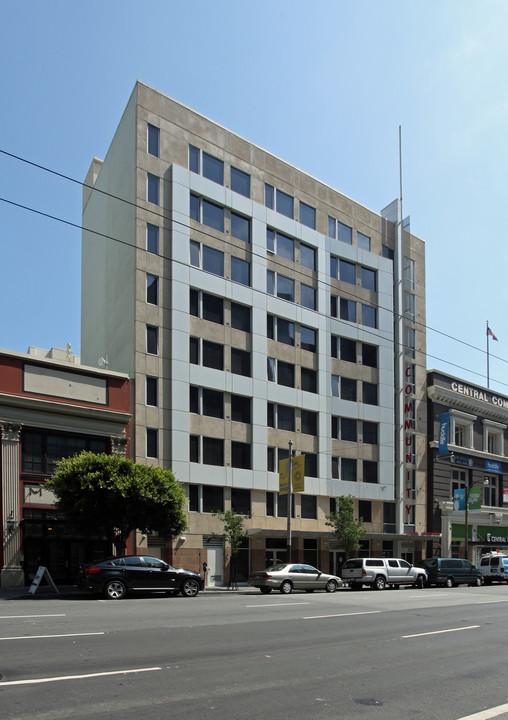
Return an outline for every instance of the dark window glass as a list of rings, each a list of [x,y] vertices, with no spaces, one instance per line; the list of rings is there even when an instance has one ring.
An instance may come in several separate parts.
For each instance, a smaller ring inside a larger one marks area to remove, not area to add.
[[[274,493],[272,492],[266,492],[266,515],[272,517],[273,517],[275,512],[274,499]],[[274,450],[274,448],[270,448],[268,449]]]
[[[305,410],[301,410],[301,433],[310,435],[317,436],[318,418],[317,412],[314,412]]]
[[[338,237],[339,241],[343,242],[350,245],[352,244],[352,228],[340,222],[337,223],[338,231]]]
[[[195,386],[190,386],[189,395],[189,408],[191,413],[199,414],[199,388]]]
[[[200,222],[200,199],[198,196],[191,194],[190,197],[190,218],[196,222]]]
[[[203,364],[204,366],[220,370],[224,370],[224,362],[223,357],[224,353],[224,349],[223,345],[204,340],[203,341],[203,346],[202,350],[203,354]]]
[[[249,489],[233,488],[231,490],[231,507],[234,512],[245,515],[251,515],[251,493]]]
[[[211,513],[222,512],[224,511],[224,497],[223,488],[218,486],[202,485],[203,508],[203,512]]]
[[[151,274],[146,274],[146,302],[151,304],[158,305],[158,277]]]
[[[330,295],[330,314],[333,318],[338,316],[338,297],[334,295]]]
[[[363,382],[363,393],[362,391],[363,399],[363,403],[374,405],[378,405],[377,390],[377,385],[372,383]]]
[[[295,431],[295,417],[294,408],[287,406],[281,405],[277,405],[277,425],[278,429],[283,430]],[[279,460],[281,459],[279,456]]]
[[[275,338],[275,319],[273,315],[267,315],[267,338],[270,339],[274,340]]]
[[[363,442],[367,444],[378,445],[378,428],[377,423],[365,421],[363,421]]]
[[[372,503],[367,500],[359,500],[359,515],[360,519],[364,522],[372,522]]]
[[[352,284],[356,284],[356,268],[354,264],[343,260],[339,260],[339,279],[344,282]]]
[[[250,398],[237,395],[231,395],[231,420],[235,422],[251,423],[251,400]]]
[[[310,477],[318,477],[317,464],[317,455],[313,453],[305,453],[305,476]]]
[[[275,294],[275,274],[273,271],[267,270],[267,293],[273,295]]]
[[[236,348],[231,348],[231,373],[237,374],[249,377],[251,376],[251,368],[250,353]]]
[[[269,228],[267,228],[267,250],[274,253],[275,251],[275,231]]]
[[[332,416],[331,421],[331,437],[335,439],[339,439],[339,432],[340,418],[336,417],[337,416]]]
[[[159,205],[159,178],[153,174],[147,173],[147,198],[148,202]]]
[[[246,197],[250,198],[250,175],[234,167],[231,167],[231,190],[240,194]]]
[[[224,323],[223,310],[223,299],[204,292],[202,298],[203,306],[203,319],[222,325]]]
[[[341,380],[341,399],[348,400],[356,402],[357,398],[357,385],[356,380],[348,378],[342,377]]]
[[[202,223],[221,232],[224,232],[224,209],[206,200],[202,199],[201,201],[202,209]]]
[[[317,393],[317,371],[307,368],[303,367],[301,369],[301,389],[306,392]]]
[[[251,447],[249,444],[236,441],[232,441],[231,446],[231,461],[232,467],[247,469],[251,469]]]
[[[301,341],[301,349],[309,351],[314,353],[318,351],[317,350],[316,332],[314,329],[303,326],[302,325],[300,329]]]
[[[268,184],[265,184],[265,206],[271,209],[274,209],[274,187]]]
[[[202,391],[203,415],[219,418],[224,418],[224,401],[222,392],[204,388]]]
[[[336,220],[328,215],[328,236],[332,238],[336,238]]]
[[[240,239],[246,243],[250,243],[250,220],[231,211],[231,235],[236,238]]]
[[[340,479],[346,481],[357,481],[357,463],[356,459],[345,458],[341,458],[341,475]]]
[[[190,337],[189,342],[189,359],[191,364],[199,364],[199,339],[195,337]]]
[[[154,254],[158,254],[159,250],[159,228],[147,222],[146,231],[146,235],[147,251]]]
[[[236,257],[231,256],[231,280],[242,284],[250,287],[250,264],[247,262]]]
[[[201,267],[201,246],[198,242],[191,240],[190,243],[190,264],[196,267]]]
[[[210,247],[204,245],[202,246],[203,260],[203,264],[202,269],[209,272],[224,277],[224,255],[222,252]]]
[[[148,153],[153,155],[159,158],[160,148],[160,129],[150,124],[148,124],[147,143],[147,149]]]
[[[158,378],[156,377],[146,376],[146,404],[150,406],[158,406]]]
[[[190,462],[196,462],[196,463],[200,462],[199,445],[199,436],[194,435],[190,435],[189,440],[189,448]]]
[[[366,250],[370,251],[371,247],[371,238],[358,231],[357,232],[357,246],[365,250]]]
[[[294,302],[294,280],[279,274],[277,276],[277,295],[279,298]]]
[[[329,501],[329,508],[330,514],[336,512],[337,508],[337,503],[336,498],[330,498]]]
[[[250,308],[233,302],[231,302],[231,327],[246,332],[251,332],[251,312]]]
[[[200,151],[196,146],[189,145],[189,169],[193,172],[199,174],[200,172]]]
[[[309,246],[301,244],[300,247],[300,264],[307,268],[311,270],[315,270],[315,250]]]
[[[282,343],[294,346],[295,338],[295,334],[294,323],[289,321],[282,318],[277,318],[277,340]]]
[[[202,173],[204,177],[222,185],[224,184],[224,165],[222,161],[212,156],[205,152],[202,152]]]
[[[288,513],[288,495],[282,495],[278,494],[277,499],[277,513],[278,517],[287,517]],[[292,494],[291,511],[291,517],[294,518],[295,516],[295,494]],[[278,541],[278,545],[280,548],[280,544],[286,542],[279,539]]]
[[[282,385],[290,387],[295,387],[295,368],[293,364],[286,363],[279,360],[277,364],[277,382]]]
[[[148,325],[146,327],[146,352],[149,354],[158,354],[158,329],[156,326]]]
[[[302,283],[300,285],[300,304],[304,307],[314,310],[316,309],[315,296],[315,290],[311,287]]]
[[[272,403],[268,403],[267,406],[267,426],[270,427],[275,427],[275,405]]]
[[[278,189],[277,188],[276,195],[276,211],[290,218],[294,218],[294,199],[289,195]]]
[[[356,419],[348,418],[340,418],[340,439],[346,441],[357,442],[357,423]]]
[[[189,511],[195,512],[199,512],[199,485],[189,485],[188,488],[189,507]]]
[[[385,245],[382,245],[382,257],[387,258],[393,261],[394,259],[394,250]]]
[[[362,324],[369,327],[375,328],[377,324],[377,317],[376,308],[362,304]]]
[[[294,243],[293,239],[281,233],[276,233],[276,254],[279,256],[292,262],[294,261]]]
[[[190,314],[196,317],[199,317],[199,291],[192,289],[190,289],[189,301],[190,309]]]
[[[356,363],[356,341],[346,338],[340,338],[340,359],[344,361]]]
[[[376,462],[364,460],[363,463],[363,482],[370,483],[378,483],[378,467]]]
[[[276,362],[275,358],[269,357],[267,357],[267,380],[270,382],[275,382],[276,378]]]
[[[338,260],[339,259],[334,256],[330,256],[330,276],[333,278],[337,279],[338,277]]]
[[[340,300],[340,318],[347,321],[352,322],[356,322],[356,302],[342,298]]]
[[[207,437],[202,437],[203,447],[203,463],[206,464],[222,466],[224,465],[224,442],[222,439]],[[208,511],[204,509],[205,512]]]
[[[316,496],[305,495],[301,495],[301,517],[308,519],[317,519],[317,500]]]
[[[376,291],[377,287],[376,280],[376,271],[365,267],[361,267],[361,286],[366,289]]]
[[[151,428],[146,428],[146,456],[152,458],[158,458],[158,433],[157,429]]]
[[[365,366],[377,368],[378,365],[377,360],[377,347],[373,345],[362,343],[362,362]]]
[[[316,209],[300,201],[300,222],[305,225],[313,229],[317,228],[316,227]]]

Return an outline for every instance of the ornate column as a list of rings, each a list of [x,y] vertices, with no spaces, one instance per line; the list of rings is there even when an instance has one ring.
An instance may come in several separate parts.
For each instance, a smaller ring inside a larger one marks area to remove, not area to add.
[[[20,522],[21,518],[20,497],[20,439],[21,425],[12,423],[4,423],[0,424],[1,444],[2,480],[2,529],[3,551],[3,566],[1,570],[1,585],[5,587],[10,586],[24,586],[24,574],[20,564],[21,558],[21,549]]]
[[[110,436],[111,445],[112,449],[112,453],[122,454],[124,457],[126,453],[126,449],[128,442],[128,438],[124,436]]]

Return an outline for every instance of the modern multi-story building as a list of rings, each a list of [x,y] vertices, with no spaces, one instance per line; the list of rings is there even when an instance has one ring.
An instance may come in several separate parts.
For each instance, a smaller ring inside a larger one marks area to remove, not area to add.
[[[399,200],[379,214],[176,101],[138,81],[104,160],[93,159],[83,192],[82,305],[82,358],[89,365],[106,356],[111,369],[130,374],[135,384],[135,460],[171,467],[188,492],[190,526],[184,537],[169,547],[156,538],[140,539],[140,551],[158,552],[176,564],[198,565],[207,560],[212,583],[224,581],[225,548],[215,537],[222,527],[213,512],[231,508],[252,517],[247,523],[249,538],[242,552],[241,573],[287,555],[287,496],[279,495],[278,463],[292,452],[305,455],[305,489],[293,496],[291,555],[326,569],[340,567],[341,549],[334,546],[325,520],[339,495],[352,494],[368,531],[362,553],[420,556],[425,532],[426,410],[424,243],[403,226]]]
[[[488,389],[432,369],[428,374],[429,442],[430,446],[428,480],[428,530],[443,536],[429,545],[428,554],[445,556],[464,557],[466,552],[466,526],[468,540],[467,555],[476,564],[482,553],[498,549],[508,550],[508,485],[505,479],[508,474],[508,397]],[[466,494],[469,500],[467,518],[465,507]]]
[[[0,548],[0,586],[18,586],[31,583],[39,566],[47,567],[55,583],[73,583],[77,576],[79,564],[98,556],[111,553],[111,546],[97,531],[85,537],[75,533],[55,506],[55,496],[44,484],[53,472],[55,462],[82,450],[128,454],[130,411],[130,381],[127,375],[93,367],[84,367],[69,349],[53,348],[49,351],[30,346],[28,354],[0,350],[0,487],[2,530],[2,544]]]

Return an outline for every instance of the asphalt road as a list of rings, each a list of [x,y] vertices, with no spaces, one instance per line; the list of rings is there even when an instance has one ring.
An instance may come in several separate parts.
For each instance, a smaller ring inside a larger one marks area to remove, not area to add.
[[[0,603],[0,718],[5,719],[59,720],[187,718],[200,719],[285,720],[373,719],[380,720],[457,720],[470,716],[508,718],[508,711],[493,716],[491,708],[508,704],[507,658],[508,628],[508,585],[473,588],[371,591],[280,595],[276,593],[266,596],[255,591],[221,594],[204,593],[193,599],[157,597],[131,598],[117,602],[78,597],[5,600]]]

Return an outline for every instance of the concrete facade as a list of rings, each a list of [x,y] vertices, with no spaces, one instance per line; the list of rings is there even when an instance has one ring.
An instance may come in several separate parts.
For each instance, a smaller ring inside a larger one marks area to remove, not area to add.
[[[374,212],[261,148],[138,81],[104,160],[93,159],[83,196],[82,311],[82,357],[90,365],[107,356],[110,368],[131,375],[135,389],[135,460],[170,467],[189,493],[189,530],[184,541],[168,548],[155,546],[156,538],[140,538],[140,550],[158,552],[178,564],[200,563],[216,554],[222,579],[225,554],[207,547],[207,538],[222,528],[210,509],[249,508],[249,548],[245,548],[243,568],[263,566],[270,557],[283,554],[286,517],[278,509],[278,461],[286,457],[290,440],[295,454],[306,454],[305,490],[295,498],[293,557],[303,557],[326,570],[339,562],[325,521],[336,496],[350,494],[356,498],[358,512],[368,517],[365,553],[401,553],[414,560],[421,552],[420,533],[426,531],[425,244],[406,230],[397,248],[397,225],[385,214]],[[397,416],[395,397],[410,386],[411,421]],[[410,450],[402,457],[394,446],[395,428],[406,426]],[[395,348],[394,312],[404,314],[404,330],[399,347]],[[404,377],[395,381],[395,352],[404,356]],[[405,308],[398,309],[394,288],[403,283]],[[400,252],[403,277],[398,277],[392,259]]]

